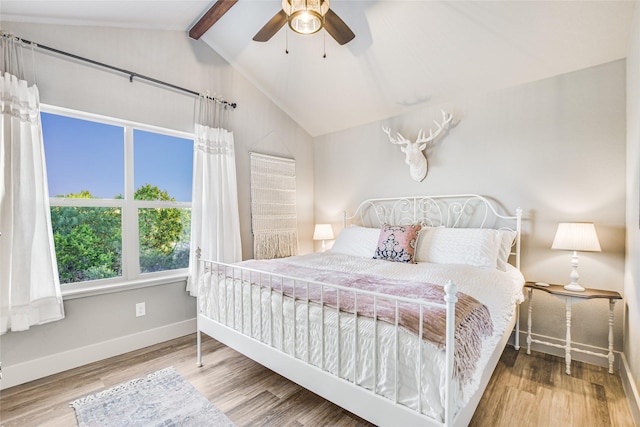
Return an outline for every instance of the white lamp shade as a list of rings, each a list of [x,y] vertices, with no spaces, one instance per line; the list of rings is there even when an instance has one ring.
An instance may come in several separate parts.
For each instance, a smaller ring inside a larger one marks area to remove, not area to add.
[[[333,228],[332,230],[331,224],[316,224],[313,236],[313,240],[330,240],[334,239]]]
[[[559,223],[555,237],[551,249],[579,251],[593,251],[600,252],[601,249],[595,227],[593,223]]]

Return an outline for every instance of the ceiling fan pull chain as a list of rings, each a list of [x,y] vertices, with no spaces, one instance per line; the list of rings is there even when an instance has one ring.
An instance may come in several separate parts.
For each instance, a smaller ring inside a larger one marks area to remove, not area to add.
[[[285,49],[285,53],[288,54],[289,54],[288,45],[288,33],[289,33],[288,29],[285,29],[285,42],[286,44]]]
[[[326,58],[326,29],[325,27],[323,34],[323,58]],[[323,22],[323,26],[324,28],[324,24]],[[323,19],[324,21],[324,18]]]

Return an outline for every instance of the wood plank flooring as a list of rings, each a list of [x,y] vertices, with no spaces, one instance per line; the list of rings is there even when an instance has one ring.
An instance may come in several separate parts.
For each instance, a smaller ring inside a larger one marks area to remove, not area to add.
[[[0,392],[0,425],[5,427],[16,426],[76,426],[75,412],[67,405],[70,401],[172,365],[203,394],[240,426],[367,426],[371,424],[276,374],[212,339],[203,339],[204,367],[197,368],[195,362],[195,334],[193,334],[11,388]],[[564,375],[564,359],[541,354],[526,355],[507,346],[470,426],[608,426],[625,427],[633,424],[619,377],[607,373],[606,369],[576,362],[572,366],[573,376]]]
[[[517,426],[597,426],[633,427],[634,423],[623,389],[621,380],[618,374],[609,374],[608,369],[576,361],[572,362],[572,375],[566,375],[564,358],[534,352],[527,356],[525,349],[517,351],[508,345],[502,355],[469,426],[475,427],[486,426],[498,427]]]

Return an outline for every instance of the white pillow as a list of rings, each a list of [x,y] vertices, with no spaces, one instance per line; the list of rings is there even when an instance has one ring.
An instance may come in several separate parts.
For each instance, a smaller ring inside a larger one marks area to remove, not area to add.
[[[516,231],[508,230],[497,230],[500,237],[500,245],[498,250],[497,261],[497,269],[502,271],[506,271],[509,257],[512,249],[513,242],[516,236]]]
[[[340,253],[353,256],[371,258],[374,256],[377,246],[380,233],[380,228],[369,228],[357,226],[351,226],[342,230],[337,237],[331,250],[334,253]]]
[[[428,227],[420,231],[416,253],[416,262],[428,262],[440,264],[463,264],[496,270],[498,253],[502,243],[502,235],[495,229]]]

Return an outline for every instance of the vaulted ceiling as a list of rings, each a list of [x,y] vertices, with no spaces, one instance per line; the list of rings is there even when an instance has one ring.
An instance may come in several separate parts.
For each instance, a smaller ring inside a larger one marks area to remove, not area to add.
[[[240,0],[201,38],[258,87],[314,137],[324,134],[397,115],[422,106],[450,102],[460,95],[477,94],[544,78],[624,58],[626,54],[634,1],[461,1],[331,0],[331,8],[355,32],[356,38],[342,47],[323,32],[308,36],[297,35],[284,26],[268,43],[254,42],[252,37],[281,7],[279,0]],[[0,16],[2,20],[102,26],[147,28],[185,31],[185,38],[189,29],[215,1],[125,0],[96,1],[92,0],[59,1],[1,0]]]

